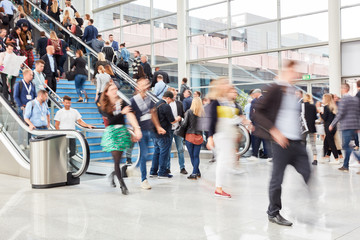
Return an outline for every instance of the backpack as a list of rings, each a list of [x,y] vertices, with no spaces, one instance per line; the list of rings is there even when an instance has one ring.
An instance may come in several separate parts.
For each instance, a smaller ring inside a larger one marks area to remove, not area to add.
[[[61,45],[60,41],[56,40],[50,39],[52,44],[50,44],[54,46],[55,52],[57,52],[61,51]]]
[[[83,35],[82,29],[77,25],[76,24],[76,29],[75,34],[78,38],[79,37]]]

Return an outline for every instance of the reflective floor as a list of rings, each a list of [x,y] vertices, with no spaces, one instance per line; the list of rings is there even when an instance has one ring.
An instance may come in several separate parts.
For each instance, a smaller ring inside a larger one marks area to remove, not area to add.
[[[359,170],[357,162],[348,174],[337,170],[337,166],[322,163],[313,168],[313,178],[308,188],[291,166],[287,168],[283,186],[283,207],[282,214],[295,224],[291,227],[282,227],[268,222],[266,212],[268,202],[267,189],[271,164],[263,160],[248,162],[241,160],[239,164],[235,164],[230,172],[224,189],[233,195],[233,199],[218,199],[213,196],[215,163],[211,164],[206,159],[201,162],[202,179],[195,181],[188,180],[185,175],[180,176],[176,159],[172,163],[173,179],[149,179],[153,190],[141,190],[138,176],[126,179],[131,195],[123,196],[119,188],[111,188],[106,177],[86,175],[80,185],[41,190],[31,190],[29,180],[6,175],[0,175],[0,239],[151,239],[169,239],[226,240],[233,239],[250,240],[271,239],[275,240],[284,239],[320,239],[360,239],[360,175],[355,174]],[[186,162],[188,171],[192,168],[187,158]]]

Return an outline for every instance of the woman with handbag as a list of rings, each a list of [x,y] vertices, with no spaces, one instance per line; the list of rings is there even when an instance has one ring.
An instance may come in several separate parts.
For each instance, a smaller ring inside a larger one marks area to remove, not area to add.
[[[334,139],[334,136],[337,130],[335,126],[330,132],[329,127],[336,115],[335,115],[337,111],[337,107],[331,95],[332,94],[324,94],[323,97],[322,101],[324,106],[323,111],[324,112],[320,112],[320,115],[324,122],[325,136],[323,147],[324,151],[324,158],[325,162],[329,162],[330,160],[330,155],[328,158],[326,155],[327,152],[330,148],[334,156],[336,162],[334,163],[339,163],[338,154]]]
[[[203,141],[202,131],[197,130],[197,126],[198,118],[204,116],[204,109],[200,97],[195,97],[192,102],[190,109],[185,113],[184,121],[180,128],[185,128],[185,143],[188,150],[193,168],[192,174],[187,178],[191,180],[196,180],[202,176],[199,169],[200,160],[200,156],[199,158],[201,148]]]
[[[74,73],[75,77],[75,83],[76,91],[79,97],[78,101],[76,102],[83,102],[84,100],[82,96],[83,92],[85,96],[85,102],[88,102],[88,97],[86,92],[84,88],[84,84],[88,77],[87,74],[86,66],[87,62],[86,61],[83,57],[83,53],[82,50],[77,50],[76,53],[76,58],[70,68],[72,69],[75,67]]]
[[[118,87],[113,83],[107,83],[104,88],[104,91],[100,99],[100,110],[102,115],[108,119],[109,124],[106,128],[101,141],[101,145],[104,152],[111,152],[114,162],[114,171],[111,175],[111,185],[115,188],[114,174],[118,179],[122,193],[126,196],[129,192],[126,186],[119,166],[123,151],[130,147],[131,143],[131,136],[125,125],[125,116],[134,129],[135,136],[134,137],[134,141],[139,141],[143,136],[136,118],[127,103],[117,95]]]

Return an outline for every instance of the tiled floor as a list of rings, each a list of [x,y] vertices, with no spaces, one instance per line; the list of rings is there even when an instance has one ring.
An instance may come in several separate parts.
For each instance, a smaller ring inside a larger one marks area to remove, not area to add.
[[[250,240],[270,239],[275,240],[315,239],[319,240],[334,239],[360,239],[360,175],[356,175],[357,165],[348,173],[339,172],[336,165],[321,164],[313,168],[313,178],[308,188],[292,167],[287,168],[283,186],[283,215],[294,222],[293,227],[282,227],[268,222],[266,212],[268,202],[267,189],[271,164],[264,161],[247,162],[243,161],[228,176],[225,189],[233,195],[233,199],[218,199],[213,196],[215,164],[209,164],[207,160],[202,160],[201,167],[203,178],[197,181],[191,181],[178,173],[176,161],[173,161],[174,178],[169,180],[149,179],[153,189],[149,191],[140,189],[139,178],[133,177],[126,180],[131,194],[123,197],[119,188],[111,188],[106,177],[85,176],[80,185],[42,190],[31,189],[29,180],[0,174],[0,239],[150,239],[159,240],[164,239],[229,240],[233,239]],[[187,170],[192,169],[187,159]]]

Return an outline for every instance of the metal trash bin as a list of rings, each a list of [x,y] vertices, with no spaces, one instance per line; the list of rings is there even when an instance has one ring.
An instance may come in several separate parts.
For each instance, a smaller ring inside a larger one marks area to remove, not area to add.
[[[67,142],[66,135],[43,135],[30,140],[30,175],[32,188],[48,188],[66,185],[67,181]]]

